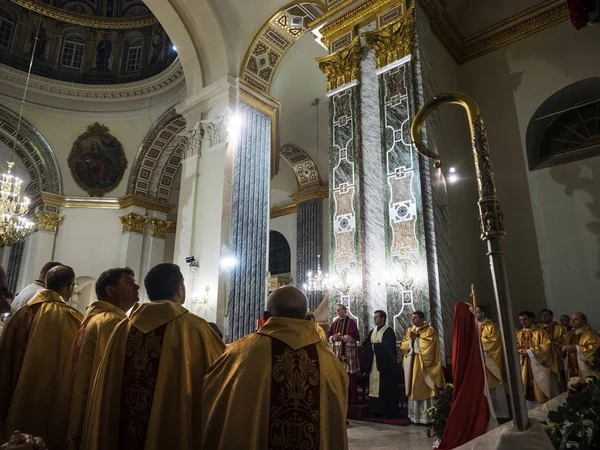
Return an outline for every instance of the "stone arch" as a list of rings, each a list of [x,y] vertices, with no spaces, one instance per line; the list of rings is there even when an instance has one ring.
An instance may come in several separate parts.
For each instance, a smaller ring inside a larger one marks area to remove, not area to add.
[[[297,179],[298,187],[300,191],[321,185],[321,178],[315,163],[305,150],[292,143],[287,143],[282,146],[280,150],[280,155],[291,167]]]
[[[48,143],[35,127],[23,118],[18,128],[19,116],[4,106],[0,104],[0,140],[12,149],[14,145],[15,135],[18,127],[16,154],[25,166],[32,181],[25,191],[28,196],[33,197],[43,192],[62,194],[62,177],[56,155]]]
[[[307,25],[324,14],[325,6],[320,2],[296,2],[281,9],[266,22],[254,39],[245,55],[241,69],[240,78],[257,90],[269,93],[274,74],[279,64],[292,45],[296,41],[308,31]]]
[[[168,203],[174,179],[183,158],[184,143],[179,134],[186,129],[186,120],[172,108],[164,113],[149,131],[136,155],[128,181],[127,193],[149,198],[162,203]]]

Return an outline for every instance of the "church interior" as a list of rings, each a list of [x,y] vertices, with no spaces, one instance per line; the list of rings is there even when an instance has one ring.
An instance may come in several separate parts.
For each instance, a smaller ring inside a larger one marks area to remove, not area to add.
[[[545,429],[527,419],[549,420],[542,409],[564,404],[569,380],[597,378],[600,363],[600,302],[593,300],[600,287],[600,61],[598,54],[600,1],[594,0],[174,0],[0,0],[0,263],[6,274],[4,293],[9,305],[35,281],[46,262],[59,261],[75,273],[72,295],[63,301],[83,316],[96,302],[100,275],[112,268],[132,268],[141,305],[155,301],[145,275],[164,263],[177,264],[183,280],[182,308],[214,326],[229,349],[275,320],[266,301],[293,285],[306,295],[308,312],[349,376],[343,442],[325,444],[322,430],[320,449],[508,448],[512,426],[537,448],[554,448],[558,424]],[[432,424],[432,414],[452,428],[462,398],[458,387],[474,377],[473,359],[479,361],[490,421],[459,445]],[[0,403],[0,443],[10,440],[11,410]],[[393,350],[392,376],[379,367],[387,333]],[[0,353],[6,350],[3,333],[17,317],[15,307],[0,316]],[[479,330],[470,362],[457,350],[471,338],[468,323]],[[510,410],[504,419],[491,393],[498,384]],[[320,448],[289,443],[246,448]],[[384,386],[389,381],[394,405],[385,408]],[[418,376],[429,396],[416,397]],[[100,449],[90,444],[47,448]],[[484,326],[493,322],[492,337],[486,342]],[[471,314],[463,314],[457,304],[469,303]],[[580,435],[571,448],[586,448]],[[226,444],[193,448],[235,448]],[[447,401],[448,411],[433,407]],[[35,430],[17,429],[39,437]]]

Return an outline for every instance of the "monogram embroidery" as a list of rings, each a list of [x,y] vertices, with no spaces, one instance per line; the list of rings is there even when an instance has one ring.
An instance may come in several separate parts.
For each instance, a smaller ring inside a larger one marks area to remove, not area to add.
[[[282,342],[272,338],[272,371],[270,409],[269,438],[269,450],[291,450],[295,449],[310,450],[319,450],[320,388],[320,372],[317,347],[313,344],[295,351]]]

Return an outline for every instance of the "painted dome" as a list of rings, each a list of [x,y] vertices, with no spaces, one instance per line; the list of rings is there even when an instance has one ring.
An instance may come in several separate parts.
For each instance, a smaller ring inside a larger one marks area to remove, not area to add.
[[[22,70],[27,72],[32,54],[34,55],[32,72],[37,75],[68,82],[92,84],[118,84],[138,81],[154,76],[168,67],[177,57],[175,49],[166,33],[142,0],[0,0],[0,63]]]

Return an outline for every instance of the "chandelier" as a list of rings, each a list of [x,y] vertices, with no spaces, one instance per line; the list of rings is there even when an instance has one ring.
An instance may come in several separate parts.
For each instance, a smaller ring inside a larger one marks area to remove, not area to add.
[[[322,273],[320,262],[320,255],[318,255],[317,270],[315,274],[310,270],[307,274],[307,281],[303,285],[304,290],[311,293],[314,292],[321,292],[327,290],[329,287],[329,280],[327,275]]]
[[[22,181],[10,173],[15,162],[8,162],[8,168],[7,172],[1,175],[2,179],[0,183],[0,216],[2,220],[0,222],[0,242],[4,245],[11,245],[16,242],[23,240],[33,232],[34,227],[34,223],[25,216],[29,209],[29,199],[25,197],[21,202],[20,194]]]

